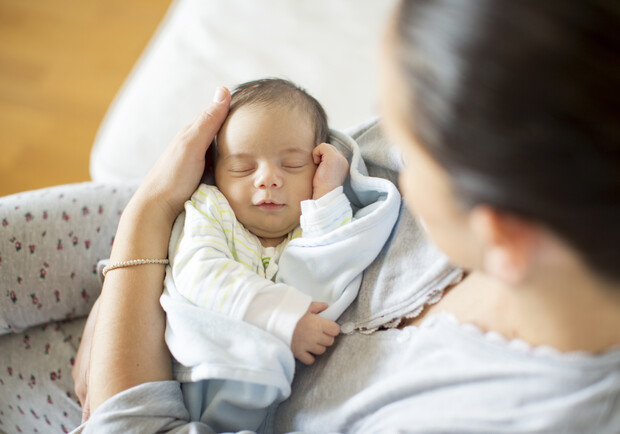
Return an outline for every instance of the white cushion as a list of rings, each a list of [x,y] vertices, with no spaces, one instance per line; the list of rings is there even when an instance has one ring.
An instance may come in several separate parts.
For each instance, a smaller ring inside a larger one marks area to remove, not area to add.
[[[287,78],[304,87],[324,105],[330,119],[330,126],[342,129],[359,123],[376,114],[375,102],[377,97],[375,83],[377,48],[381,32],[396,0],[260,0],[176,0],[111,106],[100,128],[92,151],[90,168],[92,179],[100,181],[117,181],[141,179],[176,133],[208,104],[216,87],[221,84],[232,87],[244,81],[271,76]]]

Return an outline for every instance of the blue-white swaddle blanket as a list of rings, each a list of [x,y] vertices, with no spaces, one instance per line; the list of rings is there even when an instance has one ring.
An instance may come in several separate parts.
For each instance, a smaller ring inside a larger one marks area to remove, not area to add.
[[[330,140],[350,161],[350,172],[343,187],[353,211],[353,221],[321,236],[296,238],[290,241],[280,258],[276,283],[284,283],[310,295],[313,300],[328,302],[330,307],[320,315],[335,321],[355,298],[358,292],[364,270],[376,257],[390,235],[400,209],[400,196],[396,187],[387,179],[369,177],[358,146],[353,139],[344,133],[332,130]],[[179,292],[168,266],[161,303],[167,315],[166,341],[175,360],[174,367],[174,378],[183,383],[199,382],[203,380],[226,381],[245,384],[242,394],[255,405],[261,406],[261,400],[265,399],[267,404],[283,400],[289,396],[295,365],[291,350],[281,339],[251,324],[195,306]],[[174,252],[183,228],[183,214],[174,225],[170,242],[170,251]],[[209,393],[203,386],[197,393]],[[188,407],[192,398],[186,395]]]

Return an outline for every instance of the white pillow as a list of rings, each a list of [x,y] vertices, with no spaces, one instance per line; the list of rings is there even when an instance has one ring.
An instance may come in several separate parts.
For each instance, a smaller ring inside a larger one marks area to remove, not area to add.
[[[209,103],[214,89],[219,85],[232,86],[252,79],[274,76],[290,79],[305,88],[323,104],[330,119],[330,126],[342,129],[359,123],[376,114],[375,62],[380,35],[395,1],[359,0],[322,0],[302,1],[280,0],[176,0],[111,106],[99,130],[91,155],[90,169],[92,178],[99,181],[140,180],[176,133]]]

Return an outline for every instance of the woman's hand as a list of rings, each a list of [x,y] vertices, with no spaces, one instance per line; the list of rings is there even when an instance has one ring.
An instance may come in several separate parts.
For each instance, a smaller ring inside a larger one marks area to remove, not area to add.
[[[75,359],[75,363],[72,370],[72,375],[74,383],[74,389],[82,407],[82,423],[86,421],[90,416],[90,406],[88,396],[88,380],[90,357],[90,351],[92,344],[92,337],[97,316],[99,301],[98,299],[93,306],[87,320]]]
[[[223,123],[228,113],[230,102],[230,94],[227,88],[219,87],[216,91],[212,102],[209,107],[202,112],[174,138],[171,144],[167,147],[146,176],[136,194],[132,200],[149,203],[158,204],[166,215],[173,221],[183,209],[184,202],[188,199],[198,186],[205,168],[205,155],[217,132]]]

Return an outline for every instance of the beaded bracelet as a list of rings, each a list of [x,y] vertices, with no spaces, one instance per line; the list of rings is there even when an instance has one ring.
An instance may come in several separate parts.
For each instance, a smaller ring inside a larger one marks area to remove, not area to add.
[[[133,259],[135,260],[121,261],[117,263],[110,264],[103,268],[102,273],[104,278],[108,271],[120,268],[130,267],[132,266],[150,264],[158,264],[167,265],[170,261],[167,259]]]

